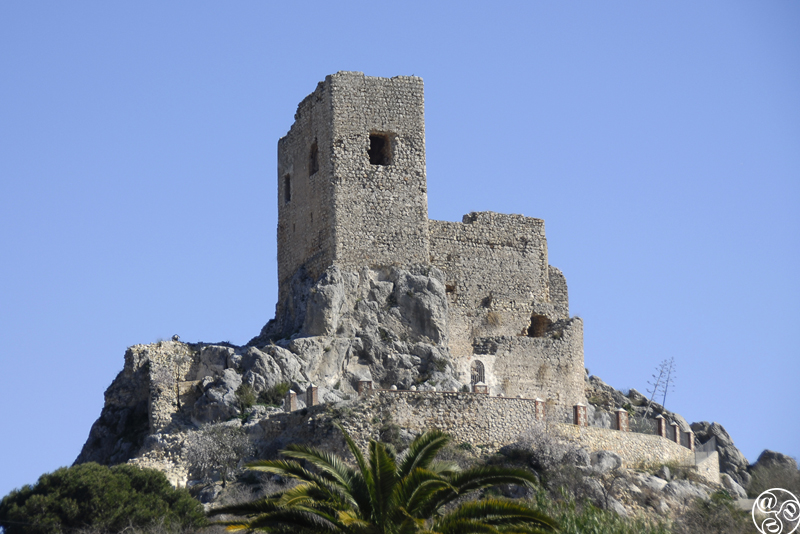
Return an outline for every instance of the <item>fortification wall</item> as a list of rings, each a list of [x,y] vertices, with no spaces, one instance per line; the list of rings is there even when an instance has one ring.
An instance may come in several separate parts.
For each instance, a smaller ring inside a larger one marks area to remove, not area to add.
[[[573,405],[586,402],[585,395],[583,345],[583,324],[580,317],[556,322],[552,333],[546,337],[504,336],[477,338],[472,345],[474,354],[458,359],[459,371],[468,377],[474,361],[480,361],[486,370],[485,380],[492,394],[501,394],[508,396],[538,397],[546,401],[557,411],[567,414]]]
[[[551,303],[553,307],[553,316],[556,318],[569,318],[569,305],[568,290],[565,276],[560,270],[552,266],[548,266],[549,294]]]
[[[333,168],[331,161],[333,143],[332,134],[332,104],[329,83],[320,83],[314,92],[303,100],[298,106],[294,123],[287,135],[278,141],[278,227],[277,231],[279,294],[278,306],[280,318],[290,292],[290,280],[300,267],[304,266],[309,277],[315,281],[333,261],[335,224],[333,210]]]
[[[138,361],[148,361],[147,372],[149,387],[148,409],[149,423],[149,430],[151,434],[161,431],[172,423],[183,402],[193,402],[193,397],[195,382],[186,382],[197,365],[194,359],[194,354],[189,345],[171,341],[163,341],[154,344],[146,345],[136,345],[129,348],[128,353],[135,353]]]
[[[332,133],[334,140],[332,158],[334,187],[335,263],[350,268],[397,265],[428,264],[429,246],[425,160],[424,100],[422,78],[403,76],[391,78],[365,77],[363,73],[341,72],[326,78],[325,82],[330,88],[333,112]]]
[[[362,398],[358,410],[367,421],[376,416],[385,421],[390,421],[413,433],[421,433],[429,429],[438,429],[451,434],[455,443],[469,443],[475,445],[485,445],[494,450],[515,441],[521,432],[531,427],[536,423],[534,405],[532,399],[507,398],[462,392],[394,391],[380,390]],[[352,428],[357,429],[364,427],[356,423]],[[363,440],[368,436],[360,436]]]
[[[654,464],[674,462],[684,465],[694,465],[694,454],[690,449],[659,436],[592,427],[580,427],[572,424],[537,421],[533,399],[496,397],[468,393],[395,391],[379,390],[363,397],[350,415],[342,420],[344,427],[363,448],[370,439],[378,439],[375,420],[390,421],[413,433],[421,433],[430,429],[438,429],[451,434],[454,443],[468,443],[493,451],[516,441],[522,433],[532,430],[551,433],[560,438],[590,451],[609,450],[620,455],[626,468],[642,464]],[[713,459],[708,459],[709,469],[713,470]],[[709,480],[713,481],[713,473],[708,472]],[[705,470],[700,475],[707,476]]]
[[[430,220],[431,246],[431,263],[445,272],[451,312],[451,350],[456,357],[472,354],[472,339],[477,337],[527,334],[533,312],[544,315],[554,321],[567,315],[558,315],[550,300],[547,249],[543,220],[517,215],[507,215],[490,212],[479,212],[465,215],[462,223]]]
[[[624,467],[633,467],[639,464],[657,464],[670,462],[687,463],[693,463],[694,454],[690,449],[665,438],[656,435],[625,432],[595,427],[580,427],[575,425],[559,423],[549,425],[549,431],[567,441],[586,448],[591,451],[606,450],[614,452],[622,458]]]

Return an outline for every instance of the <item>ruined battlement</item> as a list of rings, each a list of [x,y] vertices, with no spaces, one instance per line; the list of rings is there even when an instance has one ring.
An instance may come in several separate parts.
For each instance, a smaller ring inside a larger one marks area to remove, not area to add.
[[[447,300],[447,337],[449,350],[463,378],[478,372],[472,367],[480,366],[492,392],[511,390],[521,395],[546,390],[565,403],[582,401],[583,355],[582,322],[569,319],[567,282],[561,271],[549,265],[544,221],[536,218],[485,211],[468,213],[460,222],[428,220],[423,81],[417,77],[375,78],[356,72],[341,72],[329,76],[298,106],[294,124],[278,144],[278,252],[279,298],[276,313],[280,333],[289,335],[303,329],[308,305],[297,289],[320,281],[327,269],[334,267],[354,273],[364,269],[436,269],[443,274]],[[475,350],[476,339],[509,337],[495,353],[478,355]]]

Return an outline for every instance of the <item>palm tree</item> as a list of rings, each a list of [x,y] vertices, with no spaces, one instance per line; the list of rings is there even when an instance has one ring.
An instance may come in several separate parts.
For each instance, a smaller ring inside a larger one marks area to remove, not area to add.
[[[437,461],[435,457],[450,440],[447,434],[434,430],[417,437],[405,452],[397,457],[382,443],[370,440],[369,457],[365,458],[349,435],[340,427],[358,467],[351,467],[336,455],[310,447],[294,444],[280,452],[291,460],[257,461],[247,465],[251,469],[298,479],[299,485],[252,502],[214,509],[210,515],[229,514],[248,517],[246,521],[226,521],[229,530],[259,530],[270,532],[300,534],[312,533],[389,534],[550,533],[559,530],[553,519],[520,503],[491,498],[453,504],[455,500],[471,492],[499,484],[533,485],[537,479],[531,471],[494,466],[480,466],[461,471],[454,463]],[[298,460],[314,467],[306,469]]]

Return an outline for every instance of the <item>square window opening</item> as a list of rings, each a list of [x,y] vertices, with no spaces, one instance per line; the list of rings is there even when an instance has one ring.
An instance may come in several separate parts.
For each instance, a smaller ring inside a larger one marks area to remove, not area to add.
[[[369,135],[369,147],[368,152],[370,164],[386,166],[391,164],[392,155],[391,152],[391,144],[388,134],[373,133]]]

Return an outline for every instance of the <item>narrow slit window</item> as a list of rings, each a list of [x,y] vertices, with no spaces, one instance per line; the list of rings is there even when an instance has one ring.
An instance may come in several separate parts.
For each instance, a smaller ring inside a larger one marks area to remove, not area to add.
[[[291,200],[291,176],[288,174],[284,176],[284,199],[285,203],[289,203]]]
[[[316,139],[315,139],[311,146],[309,156],[309,176],[311,176],[318,172],[319,168],[318,159],[318,147]]]
[[[370,164],[375,165],[380,165],[385,166],[391,164],[391,143],[387,135],[383,134],[369,134],[369,147],[368,152]]]

